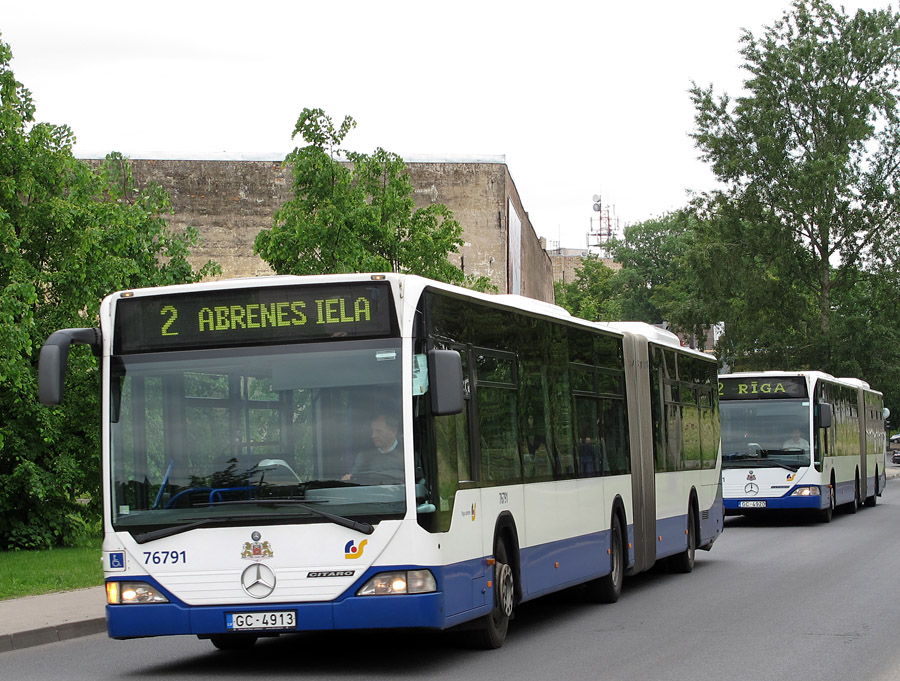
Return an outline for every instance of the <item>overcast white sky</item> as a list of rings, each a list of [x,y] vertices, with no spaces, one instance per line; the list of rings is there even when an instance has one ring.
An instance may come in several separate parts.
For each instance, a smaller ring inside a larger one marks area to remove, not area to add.
[[[508,2],[279,1],[249,2],[183,0],[146,3],[115,1],[1,0],[0,38],[12,47],[15,77],[33,92],[38,120],[70,125],[77,137],[76,156],[117,150],[131,156],[269,155],[278,160],[303,141],[290,138],[302,108],[322,107],[338,124],[349,113],[358,124],[345,140],[345,149],[368,152],[379,146],[403,156],[504,156],[537,234],[566,247],[583,248],[592,217],[592,195],[600,193],[623,226],[684,206],[688,192],[711,189],[714,180],[691,141],[694,111],[688,95],[692,80],[736,96],[745,77],[738,52],[741,27],[759,35],[791,6],[789,0],[691,0]],[[847,2],[846,8],[884,8],[888,2]]]

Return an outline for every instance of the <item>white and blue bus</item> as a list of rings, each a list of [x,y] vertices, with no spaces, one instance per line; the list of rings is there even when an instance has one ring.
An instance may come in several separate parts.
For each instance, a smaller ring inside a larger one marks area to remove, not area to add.
[[[723,528],[716,362],[704,354],[680,347],[676,336],[643,324],[603,325],[573,318],[559,307],[516,296],[480,294],[407,274],[277,276],[118,292],[104,299],[98,329],[65,329],[50,335],[40,354],[40,392],[44,404],[60,404],[70,344],[87,342],[101,359],[103,472],[105,482],[103,558],[109,635],[116,639],[177,634],[197,635],[226,650],[250,646],[260,637],[298,631],[412,627],[442,629],[462,625],[485,648],[502,645],[513,610],[521,602],[582,583],[590,600],[616,601],[625,575],[648,569],[663,558],[675,571],[690,572],[697,548],[709,549]]]
[[[818,371],[738,373],[719,376],[723,461],[722,467],[725,509],[728,515],[777,510],[813,509],[823,522],[830,522],[835,506],[844,506],[853,514],[861,504],[875,505],[885,486],[886,439],[884,421],[887,415],[881,394],[859,379],[834,377]]]

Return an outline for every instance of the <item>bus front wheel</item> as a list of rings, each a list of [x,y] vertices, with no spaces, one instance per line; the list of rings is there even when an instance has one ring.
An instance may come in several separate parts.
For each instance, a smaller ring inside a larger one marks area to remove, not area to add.
[[[831,522],[835,507],[835,492],[834,481],[828,486],[829,502],[828,507],[819,511],[819,520],[824,523],[829,523]]]
[[[504,541],[499,539],[494,554],[495,563],[494,568],[494,603],[492,611],[478,622],[474,634],[473,640],[478,647],[486,649],[496,649],[502,646],[506,637],[510,620],[513,614],[515,598],[515,575],[509,559],[509,555]]]

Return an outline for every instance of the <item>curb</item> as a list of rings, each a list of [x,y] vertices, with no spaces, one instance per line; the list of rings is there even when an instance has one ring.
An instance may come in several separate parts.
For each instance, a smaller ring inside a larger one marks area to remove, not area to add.
[[[0,653],[42,645],[100,633],[105,633],[107,629],[106,617],[100,617],[81,621],[68,623],[0,636]]]

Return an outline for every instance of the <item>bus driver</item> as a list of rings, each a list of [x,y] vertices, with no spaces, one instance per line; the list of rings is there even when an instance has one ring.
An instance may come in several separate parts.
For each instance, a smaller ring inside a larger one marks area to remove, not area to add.
[[[784,450],[801,450],[808,451],[810,447],[809,442],[802,437],[802,433],[800,429],[794,429],[791,438],[785,441],[781,448]]]
[[[373,447],[359,452],[350,473],[345,474],[341,479],[349,481],[361,481],[385,484],[402,482],[404,478],[403,452],[399,437],[399,419],[396,413],[385,411],[377,413],[371,423],[371,435]]]

